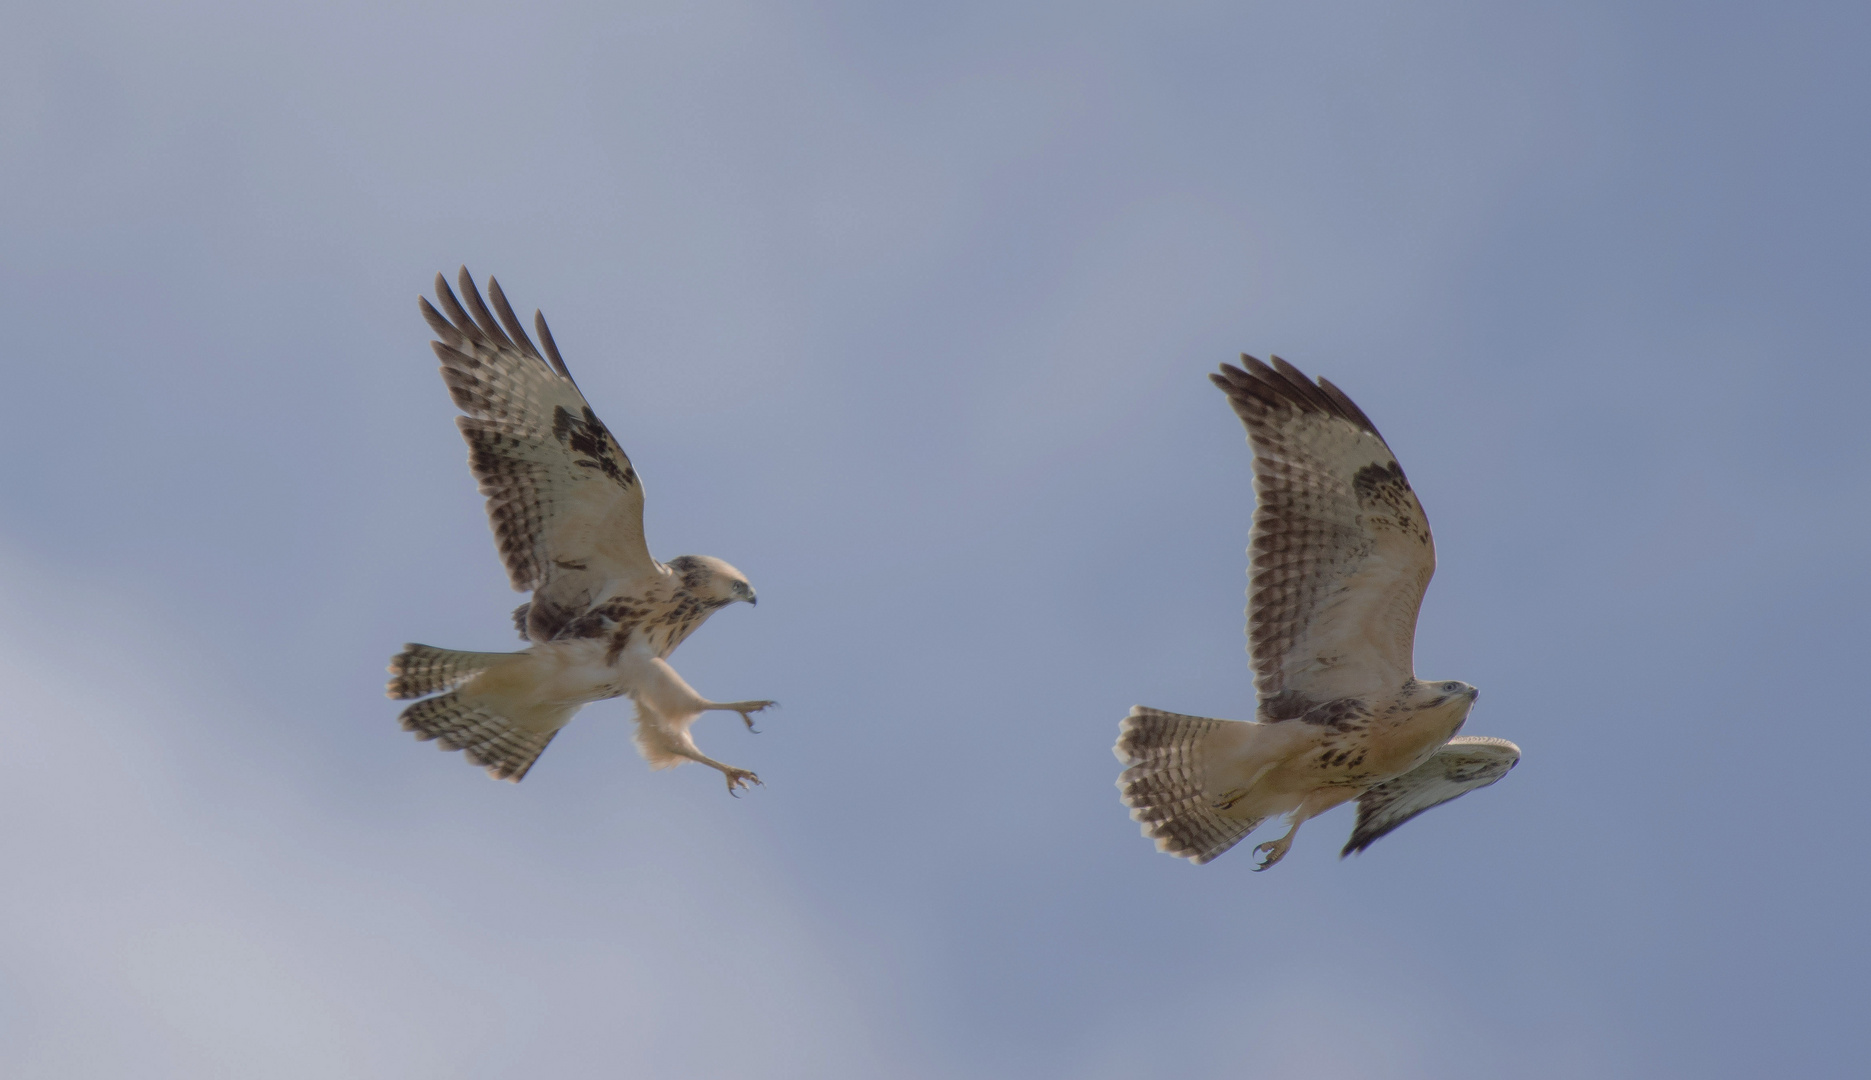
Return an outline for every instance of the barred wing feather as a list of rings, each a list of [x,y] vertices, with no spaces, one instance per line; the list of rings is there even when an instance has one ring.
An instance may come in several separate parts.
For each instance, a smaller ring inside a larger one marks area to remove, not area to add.
[[[1347,396],[1323,378],[1315,382],[1276,356],[1269,365],[1243,355],[1241,368],[1226,364],[1213,378],[1245,425],[1254,453],[1255,510],[1250,540],[1249,649],[1263,708],[1271,720],[1296,715],[1311,703],[1389,691],[1413,677],[1413,640],[1417,612],[1436,563],[1428,520],[1393,454],[1368,418]]]
[[[605,584],[658,571],[643,535],[643,488],[628,458],[576,386],[541,315],[534,316],[544,355],[528,336],[493,278],[488,281],[491,312],[464,266],[458,275],[463,299],[458,300],[439,273],[436,279],[436,307],[423,299],[420,308],[439,340],[431,343],[454,402],[466,415],[456,419],[470,450],[470,465],[486,499],[490,523],[514,590],[534,592],[534,638],[540,638],[538,614],[556,612],[555,623],[579,615]]]

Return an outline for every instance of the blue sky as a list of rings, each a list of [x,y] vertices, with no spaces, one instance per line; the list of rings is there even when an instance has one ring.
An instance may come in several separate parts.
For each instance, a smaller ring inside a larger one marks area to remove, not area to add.
[[[1871,12],[1854,4],[1399,3],[250,5],[75,2],[10,10],[0,51],[0,316],[10,331],[0,481],[0,821],[0,1072],[19,1077],[1479,1077],[1855,1076],[1863,1061],[1867,583],[1867,116]],[[1349,809],[1310,823],[1277,871],[1257,876],[1244,852],[1199,869],[1154,853],[1116,799],[1111,741],[1131,704],[1243,718],[1253,705],[1241,634],[1250,453],[1207,371],[1241,351],[1278,354],[1345,387],[1383,429],[1432,517],[1441,561],[1418,628],[1418,672],[1483,688],[1469,732],[1515,739],[1527,756],[1511,777],[1339,862]],[[627,705],[590,706],[520,786],[502,785],[398,731],[381,669],[402,641],[509,649],[507,591],[414,304],[434,273],[464,263],[547,315],[571,367],[646,479],[651,550],[721,555],[750,575],[764,603],[720,614],[675,657],[703,694],[784,702],[752,737],[729,715],[698,726],[702,748],[767,780],[738,802],[700,767],[651,774],[630,747]]]

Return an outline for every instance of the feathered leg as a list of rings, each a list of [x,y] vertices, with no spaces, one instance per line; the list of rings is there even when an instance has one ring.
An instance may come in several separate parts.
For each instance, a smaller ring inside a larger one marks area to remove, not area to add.
[[[689,727],[703,711],[737,711],[751,731],[751,714],[775,704],[771,701],[711,702],[697,693],[663,659],[644,656],[630,657],[627,653],[617,666],[627,674],[632,696],[638,705],[636,743],[653,768],[667,768],[688,759],[721,771],[732,795],[740,788],[762,783],[753,772],[725,764],[701,753],[689,733]]]

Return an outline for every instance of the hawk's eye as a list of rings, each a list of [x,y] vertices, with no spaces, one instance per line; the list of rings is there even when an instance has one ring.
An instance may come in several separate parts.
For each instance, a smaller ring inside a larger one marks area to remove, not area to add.
[[[1443,690],[1453,692],[1460,688],[1460,683],[1456,682],[1448,682],[1443,685]]]

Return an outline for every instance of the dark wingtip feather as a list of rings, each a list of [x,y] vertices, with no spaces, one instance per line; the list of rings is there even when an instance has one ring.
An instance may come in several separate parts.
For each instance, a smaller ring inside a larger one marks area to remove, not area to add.
[[[1249,354],[1240,354],[1241,370],[1244,374],[1254,378],[1264,379],[1275,378],[1276,374],[1267,364]]]
[[[1226,393],[1239,414],[1243,408],[1287,408],[1339,417],[1372,434],[1382,438],[1368,416],[1342,391],[1325,379],[1312,380],[1295,366],[1277,356],[1269,356],[1270,365],[1247,354],[1241,354],[1241,367],[1223,363],[1218,374],[1211,374],[1211,381]]]
[[[1370,821],[1366,819],[1363,805],[1359,804],[1359,819],[1344,849],[1341,850],[1341,859],[1352,853],[1362,852],[1378,840],[1391,833],[1439,804],[1422,807],[1399,819],[1389,822],[1381,828],[1373,829]]]
[[[1312,382],[1310,378],[1294,366],[1276,355],[1271,355],[1269,359],[1277,375],[1282,378],[1288,388],[1319,411],[1332,415],[1339,413],[1333,400]]]
[[[429,324],[436,335],[451,343],[459,342],[461,336],[458,330],[424,297],[419,297],[419,307],[425,320]]]
[[[488,296],[492,303],[494,310],[511,341],[529,355],[541,359],[539,351],[527,335],[523,326],[515,315],[496,279],[490,275],[488,282]]]
[[[535,310],[535,326],[550,363],[558,373],[576,386],[576,383],[563,360],[543,315],[543,311]]]
[[[1278,405],[1282,399],[1279,388],[1278,376],[1254,357],[1242,353],[1242,367],[1237,367],[1225,363],[1221,364],[1217,373],[1211,373],[1211,380],[1226,394],[1238,413],[1246,417],[1243,408],[1268,408]]]
[[[1341,860],[1353,854],[1361,853],[1366,850],[1379,838],[1393,829],[1388,829],[1378,833],[1367,833],[1364,822],[1359,822],[1342,849],[1339,856]]]
[[[1319,377],[1317,381],[1319,386],[1333,401],[1347,418],[1358,424],[1372,434],[1382,438],[1372,421],[1350,397],[1324,377]]]
[[[442,274],[437,272],[434,284],[437,305],[458,332],[466,332],[473,329],[474,323],[456,297]]]
[[[510,345],[514,344],[508,338],[488,309],[467,268],[463,264],[458,271],[458,280],[462,294],[475,323],[484,334],[496,341]]]

